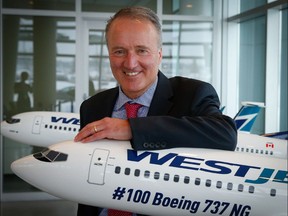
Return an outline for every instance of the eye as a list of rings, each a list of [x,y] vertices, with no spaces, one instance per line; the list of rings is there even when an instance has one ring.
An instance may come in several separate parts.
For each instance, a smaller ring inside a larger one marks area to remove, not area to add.
[[[121,56],[125,55],[125,51],[121,49],[120,49],[113,51],[113,55],[117,56]]]
[[[147,55],[148,54],[148,50],[144,49],[139,49],[137,50],[138,54],[143,55]]]

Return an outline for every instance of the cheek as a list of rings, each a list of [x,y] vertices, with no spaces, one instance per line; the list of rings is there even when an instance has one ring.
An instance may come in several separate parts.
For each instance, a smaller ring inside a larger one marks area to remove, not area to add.
[[[122,62],[118,60],[120,59],[110,58],[110,66],[113,72],[113,70],[116,70],[120,68],[122,63],[120,63]]]

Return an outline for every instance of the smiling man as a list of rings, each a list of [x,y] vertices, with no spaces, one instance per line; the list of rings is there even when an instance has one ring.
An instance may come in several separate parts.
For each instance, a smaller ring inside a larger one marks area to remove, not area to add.
[[[234,150],[236,145],[237,131],[233,120],[219,111],[220,102],[216,91],[210,84],[198,80],[181,77],[174,77],[169,79],[158,69],[162,59],[162,44],[161,27],[158,17],[152,10],[142,7],[132,7],[119,10],[108,22],[106,28],[106,38],[109,54],[110,64],[112,72],[120,86],[98,93],[82,103],[80,110],[81,131],[75,136],[75,141],[84,143],[102,139],[130,140],[132,148],[136,150],[155,150],[180,147],[199,148],[210,148],[228,150]],[[110,215],[107,210],[79,204],[78,216]],[[130,115],[132,110],[135,116]]]

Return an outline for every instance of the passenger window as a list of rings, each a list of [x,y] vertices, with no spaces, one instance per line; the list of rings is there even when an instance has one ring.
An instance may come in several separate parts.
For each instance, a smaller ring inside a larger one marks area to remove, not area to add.
[[[253,187],[255,186],[249,186],[249,193],[254,193],[255,188]]]
[[[220,189],[221,187],[222,189],[222,182],[221,181],[217,181],[216,186],[216,187]]]
[[[124,170],[125,175],[130,175],[130,168],[125,168],[125,172]]]
[[[233,188],[233,184],[231,182],[227,184],[227,188],[228,190],[232,190]]]
[[[195,181],[195,185],[200,185],[200,181],[201,182],[200,178],[196,178]]]
[[[270,194],[270,195],[274,197],[275,195],[276,197],[276,189],[271,189]]]
[[[140,170],[138,169],[137,168],[134,172],[134,176],[139,177],[140,175]]]
[[[205,183],[206,187],[210,187],[211,185],[211,181],[212,180],[208,179],[206,181],[206,185]]]
[[[239,192],[243,192],[244,187],[243,184],[239,184],[238,186],[238,190]]]
[[[179,182],[179,175],[174,175],[174,182]]]
[[[188,184],[190,181],[190,177],[186,176],[185,175],[184,182],[186,184]]]
[[[144,174],[145,179],[146,178],[149,178],[150,176],[150,171],[148,171],[146,170]]]
[[[160,173],[159,172],[155,172],[154,175],[154,179],[158,180],[160,177]]]
[[[116,166],[115,169],[115,173],[118,174],[120,173],[121,169],[119,166]]]
[[[168,181],[170,176],[168,175],[170,174],[166,173],[164,175],[164,180],[167,181]]]

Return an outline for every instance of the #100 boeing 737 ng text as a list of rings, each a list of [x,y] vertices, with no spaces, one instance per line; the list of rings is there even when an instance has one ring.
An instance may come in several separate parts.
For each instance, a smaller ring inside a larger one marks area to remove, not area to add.
[[[72,140],[78,132],[80,127],[79,114],[74,113],[52,112],[28,112],[26,113],[21,113],[13,116],[11,120],[3,121],[1,124],[1,134],[6,137],[30,145],[45,147],[66,140]],[[276,138],[265,137],[253,134],[249,134],[253,124],[250,123],[254,121],[260,109],[263,105],[261,104],[250,102],[246,102],[238,113],[234,119],[239,130],[236,151],[249,153],[258,155],[258,154],[282,158],[287,158],[287,140],[276,139]]]
[[[52,145],[47,149],[39,153],[22,158],[12,163],[11,167],[14,173],[32,185],[55,196],[76,202],[89,205],[116,209],[153,216],[158,215],[169,216],[182,215],[218,215],[241,216],[264,215],[287,216],[287,186],[288,182],[287,159],[282,159],[221,150],[190,148],[178,148],[155,151],[134,151],[128,141],[102,140],[85,144],[68,141]]]

